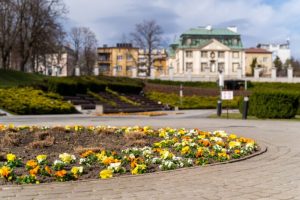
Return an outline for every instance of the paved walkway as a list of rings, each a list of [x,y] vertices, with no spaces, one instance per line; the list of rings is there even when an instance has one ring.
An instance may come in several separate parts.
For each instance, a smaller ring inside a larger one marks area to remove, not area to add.
[[[45,121],[48,117],[32,117],[27,119],[28,124],[32,124],[38,122],[42,125],[49,125],[57,123],[64,124],[72,122],[74,124],[103,124],[123,126],[124,125],[151,125],[155,127],[165,126],[195,128],[196,127],[206,130],[212,130],[221,129],[241,135],[251,137],[268,146],[268,152],[259,156],[241,162],[207,167],[198,167],[163,173],[158,173],[136,176],[131,176],[115,178],[107,180],[100,180],[66,183],[43,184],[36,186],[0,186],[0,199],[70,199],[74,200],[79,199],[199,199],[258,200],[256,199],[264,200],[268,199],[273,200],[287,200],[300,199],[300,123],[291,121],[282,121],[256,120],[250,121],[209,119],[201,118],[202,114],[195,111],[194,113],[186,114],[179,117],[164,116],[164,117],[127,117],[108,118],[104,117],[96,118],[69,117],[64,120],[54,117],[49,121]],[[10,118],[9,122],[22,123],[19,118]],[[8,123],[5,118],[0,119],[0,123]]]

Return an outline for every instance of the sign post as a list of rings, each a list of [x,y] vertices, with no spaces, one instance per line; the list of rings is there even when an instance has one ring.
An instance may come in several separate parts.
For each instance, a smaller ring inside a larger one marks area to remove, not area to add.
[[[221,99],[224,100],[233,100],[233,91],[222,91],[221,94]],[[227,103],[227,120],[228,118],[228,101]]]

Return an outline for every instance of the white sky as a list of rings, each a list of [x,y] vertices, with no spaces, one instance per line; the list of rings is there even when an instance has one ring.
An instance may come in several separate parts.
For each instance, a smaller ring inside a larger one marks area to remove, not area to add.
[[[64,0],[69,11],[68,17],[69,17],[66,27],[77,26],[83,26],[90,27],[96,34],[99,42],[99,46],[106,44],[113,45],[121,41],[123,34],[128,34],[134,30],[134,25],[144,20],[154,19],[164,30],[165,45],[171,42],[183,32],[193,27],[211,25],[214,27],[225,27],[230,25],[234,25],[238,27],[238,32],[242,35],[243,41],[245,47],[253,47],[258,43],[281,42],[285,42],[288,37],[291,41],[292,55],[297,58],[300,58],[300,0],[147,0]]]

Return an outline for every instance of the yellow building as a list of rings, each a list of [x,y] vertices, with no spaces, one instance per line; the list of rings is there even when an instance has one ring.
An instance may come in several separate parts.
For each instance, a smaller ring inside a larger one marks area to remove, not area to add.
[[[135,77],[146,77],[148,68],[146,67],[148,62],[148,56],[146,51],[144,50],[133,47],[131,43],[119,43],[114,47],[108,47],[105,45],[97,49],[97,53],[98,57],[97,61],[97,65],[100,74],[105,75],[112,76]],[[151,55],[152,63],[152,70],[151,68],[152,77],[157,77],[167,74],[167,55],[166,50],[162,49],[163,50],[157,50],[153,50]]]
[[[138,48],[136,48],[132,47],[132,44],[126,43],[119,43],[114,47],[107,47],[105,44],[104,46],[97,49],[97,53],[98,57],[97,62],[97,66],[99,69],[100,74],[104,75],[113,76],[121,76],[132,77],[133,75],[133,70],[137,68],[138,64],[137,65],[138,57]]]
[[[253,70],[255,69],[252,69],[251,65],[256,58],[256,66],[263,69],[261,70],[262,75],[269,75],[271,74],[272,62],[272,52],[270,52],[264,49],[258,48],[250,48],[245,50],[246,58],[246,74],[249,75],[253,75]]]

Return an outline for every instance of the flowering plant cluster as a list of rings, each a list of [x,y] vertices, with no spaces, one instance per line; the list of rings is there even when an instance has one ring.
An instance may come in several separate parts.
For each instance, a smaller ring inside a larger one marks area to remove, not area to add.
[[[38,183],[43,182],[45,176],[57,181],[67,181],[79,179],[83,174],[88,173],[90,169],[99,169],[99,178],[106,179],[126,173],[135,175],[150,172],[163,170],[170,170],[198,165],[206,165],[211,163],[227,161],[233,159],[237,159],[257,151],[258,147],[255,141],[249,138],[239,137],[234,134],[229,134],[224,131],[216,131],[212,132],[202,131],[198,129],[184,129],[162,128],[156,131],[150,127],[125,127],[119,128],[107,126],[90,126],[86,127],[80,126],[66,126],[64,130],[68,131],[79,132],[86,131],[90,132],[111,131],[117,134],[130,134],[133,132],[140,132],[158,139],[151,146],[147,146],[140,148],[132,147],[118,151],[104,149],[100,151],[87,150],[76,156],[68,153],[59,154],[57,160],[49,161],[47,155],[39,155],[34,158],[23,163],[15,154],[7,154],[7,161],[0,164],[0,178],[21,184],[28,183]],[[38,127],[15,127],[12,125],[6,126],[0,125],[0,131],[11,129],[18,130],[22,130],[26,129],[33,130],[47,130],[49,127],[36,128]],[[26,174],[18,175],[15,170],[20,167],[26,169]]]

